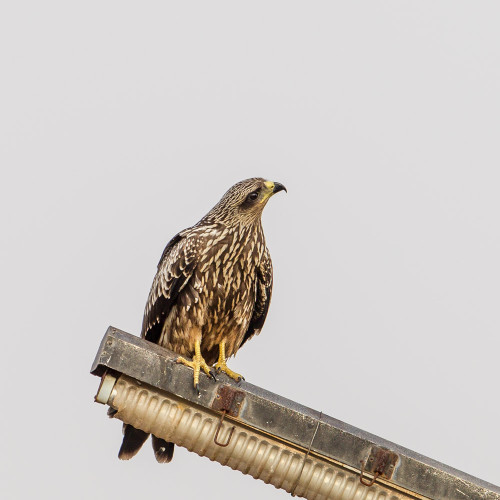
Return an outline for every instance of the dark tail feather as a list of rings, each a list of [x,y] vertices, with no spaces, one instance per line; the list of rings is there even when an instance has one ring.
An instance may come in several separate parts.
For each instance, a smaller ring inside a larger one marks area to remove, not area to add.
[[[154,451],[156,459],[160,463],[167,463],[171,461],[173,456],[174,450],[174,443],[168,442],[162,439],[152,435],[152,444]]]
[[[124,460],[128,460],[132,458],[140,449],[146,440],[148,438],[149,434],[141,430],[137,429],[130,425],[124,423],[123,430],[124,438],[118,455],[119,459]]]

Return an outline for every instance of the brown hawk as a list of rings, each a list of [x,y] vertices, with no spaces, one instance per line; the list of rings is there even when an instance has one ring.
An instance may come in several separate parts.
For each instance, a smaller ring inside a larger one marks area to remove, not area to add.
[[[193,381],[197,391],[200,370],[213,377],[211,366],[235,379],[242,377],[227,367],[226,358],[232,356],[253,336],[259,333],[266,319],[272,292],[272,262],[267,248],[261,223],[262,211],[272,195],[286,189],[283,185],[260,178],[251,178],[238,183],[231,187],[209,213],[193,226],[182,231],[173,237],[162,254],[145,309],[141,337],[181,354],[177,361],[193,368],[194,374]],[[136,454],[149,435],[125,423],[123,441],[119,454],[120,459],[129,459]],[[173,455],[174,444],[152,436],[155,455],[159,462],[169,462]]]

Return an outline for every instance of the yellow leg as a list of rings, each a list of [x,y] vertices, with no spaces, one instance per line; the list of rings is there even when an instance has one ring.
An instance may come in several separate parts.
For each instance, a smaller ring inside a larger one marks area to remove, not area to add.
[[[177,358],[176,362],[180,363],[193,368],[194,374],[194,386],[199,394],[199,380],[200,368],[210,377],[215,378],[209,367],[205,361],[201,354],[200,345],[200,341],[196,340],[195,343],[195,354],[193,357],[193,361],[188,361],[182,357]]]
[[[217,371],[221,371],[227,374],[231,378],[238,381],[243,379],[242,375],[235,372],[228,368],[226,363],[225,348],[225,342],[223,339],[219,345],[219,357],[215,367]]]

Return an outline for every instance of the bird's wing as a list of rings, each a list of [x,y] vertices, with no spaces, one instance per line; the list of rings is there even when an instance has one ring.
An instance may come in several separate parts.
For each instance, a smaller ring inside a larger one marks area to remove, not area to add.
[[[182,289],[186,286],[192,275],[198,261],[198,238],[187,229],[173,237],[166,247],[159,262],[157,272],[154,279],[145,308],[141,336],[147,340],[158,344],[160,338],[164,322]]]
[[[272,293],[273,277],[273,271],[271,258],[267,247],[262,260],[257,270],[256,291],[256,296],[254,308],[251,320],[249,326],[241,343],[240,347],[255,334],[259,334],[265,322],[269,307]]]

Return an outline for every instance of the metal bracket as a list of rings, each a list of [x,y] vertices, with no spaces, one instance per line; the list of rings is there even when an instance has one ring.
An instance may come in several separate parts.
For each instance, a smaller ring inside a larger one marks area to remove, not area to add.
[[[228,437],[226,442],[224,443],[220,442],[218,439],[219,433],[221,429],[224,418],[225,418],[226,412],[224,409],[223,411],[217,427],[216,430],[214,437],[214,443],[222,447],[227,447],[230,443],[233,434],[236,426],[232,426]]]
[[[399,458],[397,454],[385,448],[373,447],[368,458],[363,462],[361,460],[362,468],[361,466],[360,480],[361,484],[368,486],[372,486],[379,477],[382,477],[386,479],[391,479],[394,472],[395,466]],[[364,477],[366,472],[373,474],[373,478]]]
[[[237,389],[230,385],[223,385],[218,388],[215,398],[212,403],[212,409],[219,411],[226,411],[227,414],[233,417],[238,417],[240,410],[245,394],[242,390]]]
[[[212,403],[212,409],[223,412],[216,429],[214,437],[214,443],[221,447],[225,447],[229,445],[235,429],[234,425],[231,429],[227,440],[224,444],[218,440],[220,430],[226,414],[235,417],[239,416],[240,408],[245,396],[244,392],[229,385],[225,385],[219,387],[213,402]]]

